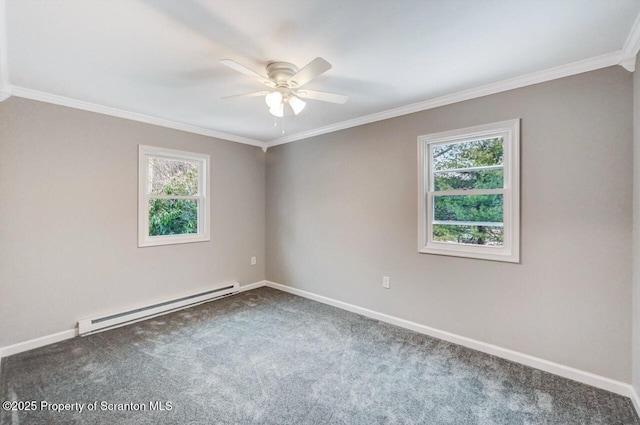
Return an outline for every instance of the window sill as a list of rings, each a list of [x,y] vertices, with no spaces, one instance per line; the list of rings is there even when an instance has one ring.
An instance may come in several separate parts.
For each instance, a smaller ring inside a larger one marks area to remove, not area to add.
[[[419,249],[419,253],[424,254],[429,254],[467,258],[494,261],[516,263],[520,263],[519,254],[503,248],[496,248],[476,246],[469,246],[469,247],[457,245],[449,247],[441,246],[426,246]],[[446,244],[438,244],[442,246]]]
[[[195,235],[191,236],[177,235],[168,236],[157,237],[148,237],[143,240],[139,240],[138,245],[139,248],[146,247],[168,245],[180,244],[193,243],[205,242],[210,241],[210,237],[207,235]]]

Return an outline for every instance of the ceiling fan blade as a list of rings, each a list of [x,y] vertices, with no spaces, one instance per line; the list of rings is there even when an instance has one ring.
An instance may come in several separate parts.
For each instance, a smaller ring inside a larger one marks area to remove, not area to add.
[[[275,83],[274,83],[267,78],[248,68],[230,59],[224,59],[219,62],[230,68],[243,74],[259,80],[264,84],[270,87],[275,87]]]
[[[271,92],[267,91],[259,91],[261,92],[256,92],[237,95],[235,95],[223,97],[220,99],[226,100],[240,98],[245,98],[256,97],[265,96]]]
[[[319,57],[317,57],[312,61],[300,70],[293,76],[287,82],[294,87],[300,87],[332,68],[331,64],[325,60]]]
[[[309,90],[300,90],[294,93],[302,98],[327,102],[341,104],[347,103],[348,98],[347,96],[339,94],[324,92]]]

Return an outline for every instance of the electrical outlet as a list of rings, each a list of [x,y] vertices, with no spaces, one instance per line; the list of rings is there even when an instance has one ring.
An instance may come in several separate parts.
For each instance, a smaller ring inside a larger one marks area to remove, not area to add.
[[[389,289],[390,287],[390,278],[387,276],[383,276],[383,280],[382,285],[384,288]]]
[[[257,263],[257,259],[254,255],[252,258],[251,256],[251,265],[256,265]]]

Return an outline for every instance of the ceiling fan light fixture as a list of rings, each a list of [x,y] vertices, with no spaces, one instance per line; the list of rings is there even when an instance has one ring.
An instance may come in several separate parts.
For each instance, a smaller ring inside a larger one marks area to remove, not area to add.
[[[302,100],[295,96],[290,96],[288,100],[289,105],[290,105],[293,110],[295,115],[297,115],[303,110],[306,105],[306,102],[302,101]]]
[[[276,109],[281,106],[283,98],[282,94],[278,91],[274,91],[265,96],[265,101],[267,105],[268,105],[270,109]]]
[[[284,116],[284,105],[282,102],[275,107],[269,109],[269,111],[272,115],[276,117],[280,117],[280,118]]]
[[[331,69],[331,65],[324,59],[317,57],[305,66],[301,68],[287,62],[272,62],[267,65],[266,70],[267,76],[262,75],[230,59],[226,59],[219,61],[224,65],[234,70],[258,80],[269,88],[268,90],[233,96],[227,96],[222,99],[248,98],[264,96],[271,115],[281,118],[300,114],[306,106],[306,102],[300,99],[309,99],[326,102],[344,104],[347,100],[347,96],[304,89],[300,91],[295,91]]]

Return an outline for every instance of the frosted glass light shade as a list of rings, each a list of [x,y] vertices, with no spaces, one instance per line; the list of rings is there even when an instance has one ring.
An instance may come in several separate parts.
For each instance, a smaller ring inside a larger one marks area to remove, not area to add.
[[[277,107],[271,108],[270,107],[269,112],[273,115],[277,117],[283,117],[284,115],[284,105],[285,104],[281,103],[276,106]]]
[[[280,92],[276,91],[265,96],[265,101],[267,105],[268,105],[270,109],[274,109],[281,105],[282,101],[282,95]]]
[[[288,100],[289,105],[290,105],[293,110],[295,115],[299,114],[304,108],[306,106],[306,102],[302,101],[302,100],[295,96],[290,96]]]

